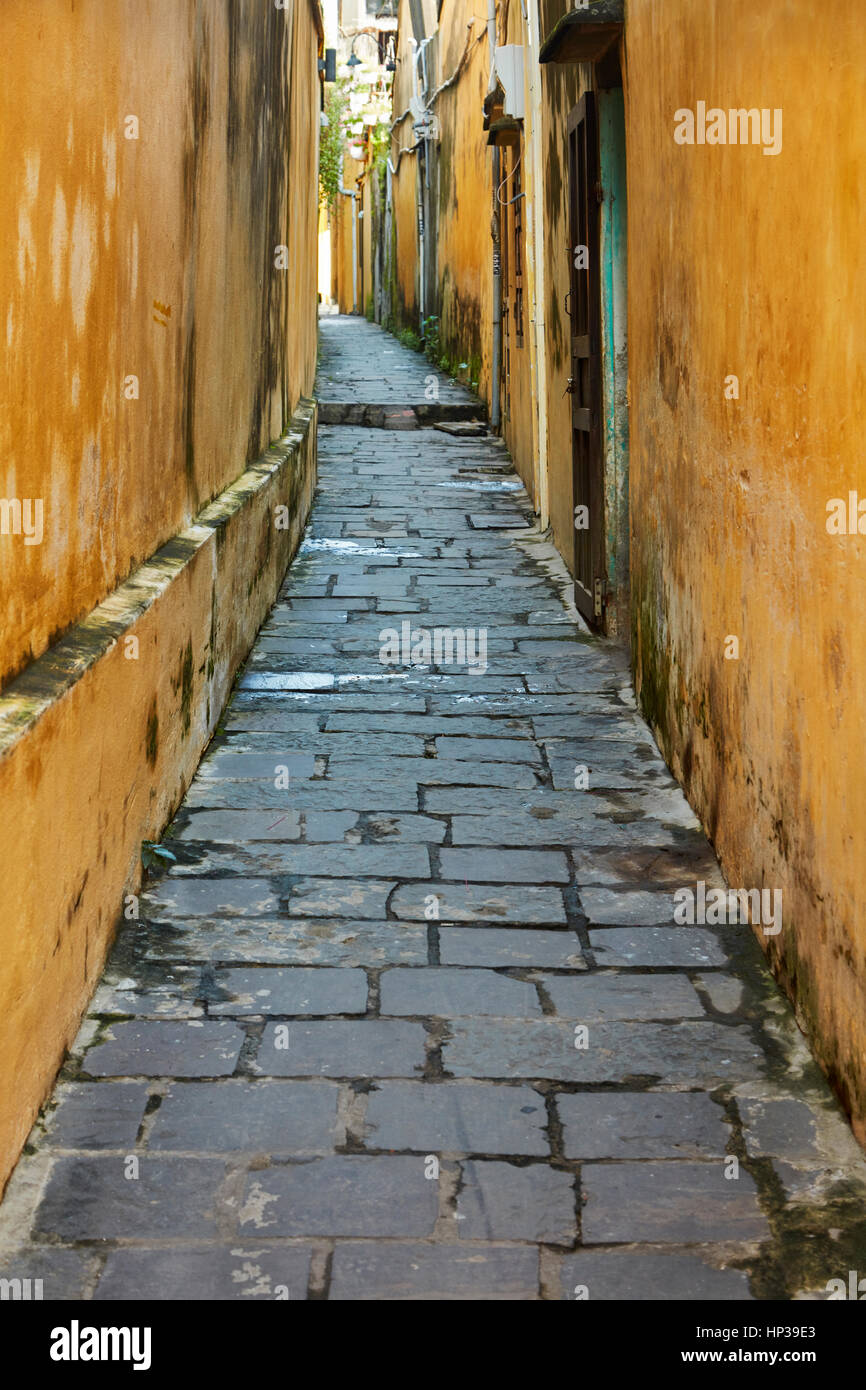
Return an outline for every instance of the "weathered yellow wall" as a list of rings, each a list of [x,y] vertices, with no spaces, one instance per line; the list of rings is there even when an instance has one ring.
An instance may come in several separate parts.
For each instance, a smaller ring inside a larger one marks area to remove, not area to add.
[[[288,441],[258,462],[100,606],[14,681],[0,703],[0,857],[4,868],[0,899],[0,951],[3,961],[0,1019],[0,1191],[101,974],[106,949],[128,897],[140,885],[142,840],[158,839],[180,802],[227,699],[235,673],[274,598],[303,531],[315,481],[315,414],[302,402]],[[287,507],[291,529],[275,529],[275,507]],[[128,659],[130,639],[138,640],[138,659]]]
[[[473,16],[459,0],[444,0],[441,11],[439,44],[440,64],[437,84],[451,78],[466,55],[458,81],[442,92],[433,107],[439,119],[440,138],[436,155],[438,179],[438,235],[437,262],[442,344],[452,362],[468,362],[470,378],[479,381],[478,392],[489,403],[492,336],[492,156],[483,127],[483,102],[489,79],[489,61],[485,22],[477,18],[470,31],[466,21]]]
[[[328,210],[328,221],[330,240],[330,293],[332,299],[343,312],[340,302],[340,289],[344,277],[341,269],[342,249],[341,212],[339,202],[334,208]]]
[[[411,116],[407,113],[413,89],[412,49],[409,41],[412,31],[408,0],[400,0],[398,7],[398,28],[395,53],[396,65],[392,86],[392,108],[394,123],[391,136],[390,159],[394,170],[391,188],[392,205],[390,245],[385,249],[387,326],[396,331],[407,327],[419,332],[417,217],[416,191],[417,179],[417,156],[412,150],[414,138]]]
[[[353,309],[351,269],[351,200],[342,196],[330,214],[331,240],[332,287],[332,296],[341,313],[351,313]]]
[[[393,180],[393,230],[394,244],[393,277],[395,328],[408,327],[417,332],[419,320],[417,284],[418,268],[416,231],[417,225],[416,185],[417,157],[413,152],[403,156],[398,165],[398,173]]]
[[[719,851],[732,886],[782,888],[785,925],[780,938],[761,937],[861,1135],[866,1140],[866,944],[857,834],[866,806],[857,757],[866,733],[866,663],[856,641],[866,585],[862,538],[827,535],[826,503],[855,489],[865,498],[863,342],[866,277],[861,184],[866,150],[866,97],[862,85],[866,38],[847,0],[787,0],[784,17],[743,1],[629,0],[623,56],[627,125],[632,633],[636,678],[644,708]],[[474,48],[459,81],[439,96],[439,258],[443,343],[462,357],[479,353],[482,394],[489,399],[489,157],[479,125],[488,62],[485,41]],[[549,502],[554,539],[570,566],[573,556],[568,320],[563,305],[570,285],[566,119],[593,78],[588,65],[542,66]],[[752,147],[684,147],[673,142],[674,113],[699,101],[724,108],[783,108],[783,149],[776,157]],[[415,281],[414,157],[405,156],[396,183],[398,310]],[[465,44],[465,7],[442,0],[437,84],[452,74]],[[530,433],[508,422],[505,435],[526,479]],[[833,81],[832,103],[813,100],[816,54]],[[569,6],[562,0],[542,0],[542,37]],[[513,416],[527,417],[524,377],[512,370]],[[499,38],[517,39],[516,10],[498,8]],[[740,638],[740,660],[723,659],[728,635]],[[725,400],[725,378],[739,376],[740,400]],[[395,92],[395,114],[409,98],[405,76]],[[401,56],[408,54],[405,2],[401,11]],[[411,139],[404,125],[394,147]]]
[[[361,222],[361,273],[363,284],[363,296],[359,306],[365,314],[372,317],[373,303],[372,242],[372,228],[373,206],[372,187],[373,169],[367,172],[362,188],[361,204],[363,215]]]
[[[346,155],[344,161],[342,187],[359,194],[357,201],[344,194],[340,194],[336,207],[330,215],[332,264],[332,295],[341,313],[352,314],[353,307],[353,200],[359,212],[363,205],[363,186],[359,187],[357,181],[364,171],[364,164]],[[357,244],[355,253],[358,258],[357,281],[358,312],[364,312],[364,303],[362,293],[362,266],[361,257],[364,252],[364,218],[359,218],[356,227]],[[369,263],[369,244],[368,240],[367,255]]]
[[[466,362],[463,379],[478,381],[478,393],[489,407],[491,402],[493,154],[483,127],[483,104],[488,88],[490,61],[485,15],[473,13],[461,0],[442,0],[437,41],[428,51],[431,90],[447,83],[431,107],[438,119],[439,139],[431,147],[432,214],[429,218],[427,252],[435,257],[435,302],[427,306],[427,314],[439,316],[441,349],[453,369]],[[530,366],[531,324],[527,274],[526,219],[524,214],[523,243],[525,312],[523,347],[518,347],[514,335],[513,208],[500,207],[504,255],[503,306],[511,311],[504,318],[501,376],[502,431],[522,477],[532,491],[535,478]],[[405,154],[399,163],[393,187],[397,263],[393,277],[396,325],[418,331],[417,155]],[[405,112],[411,90],[411,26],[405,0],[401,12],[393,106],[395,117]],[[520,8],[499,5],[497,9],[497,42],[522,42]],[[411,118],[396,127],[392,145],[392,161],[397,164],[399,151],[414,142]],[[503,201],[510,197],[510,184],[500,191]],[[508,150],[508,169],[514,158]]]
[[[866,36],[859,11],[844,0],[787,0],[782,12],[746,1],[630,0],[626,25],[633,649],[641,701],[718,850],[731,885],[782,888],[784,927],[781,937],[761,937],[823,1062],[866,1141],[866,940],[861,833],[866,817],[862,751],[866,743],[866,655],[861,634],[866,595],[866,538],[826,534],[826,500],[866,492],[864,358],[866,307],[863,170],[866,165]],[[702,101],[721,108],[783,108],[783,152],[771,158],[752,146],[679,146],[673,140],[674,112]],[[739,376],[740,400],[724,399],[726,375]],[[740,660],[723,659],[726,636],[739,637]],[[832,100],[815,99],[817,72],[832,85]]]
[[[458,80],[441,91],[432,107],[439,119],[440,139],[433,155],[437,195],[437,256],[438,302],[427,311],[440,314],[442,346],[453,364],[469,362],[468,376],[478,380],[480,397],[490,406],[492,342],[492,155],[483,126],[483,102],[488,89],[489,55],[485,12],[474,13],[460,0],[442,0],[436,51],[438,62],[431,86],[440,86],[460,68]],[[573,562],[570,398],[564,395],[570,369],[568,322],[563,306],[569,286],[566,122],[591,73],[580,65],[541,65],[544,230],[546,386],[550,518],[554,539],[570,566]],[[501,395],[502,431],[520,475],[537,505],[537,442],[532,405],[533,326],[529,268],[529,208],[523,198],[524,343],[517,347],[513,321],[514,287],[513,207],[499,208],[504,253],[503,306],[509,310],[504,319]],[[396,256],[392,259],[391,294],[396,326],[418,329],[416,203],[416,155],[407,153],[400,161],[393,188]],[[395,117],[405,112],[411,91],[410,24],[407,0],[402,0],[393,104]],[[496,6],[497,43],[525,43],[525,28],[519,5],[500,1]],[[545,36],[568,7],[564,0],[543,0],[540,32]],[[414,140],[410,119],[396,127],[392,143],[392,160]],[[527,146],[532,114],[527,109],[520,146],[522,187],[528,188]],[[501,154],[511,172],[515,152],[510,148]],[[501,193],[502,200],[512,196],[510,180]]]
[[[528,190],[532,187],[527,137],[531,126],[531,112],[527,109],[519,144],[500,151],[501,181],[507,171],[508,181],[500,192],[501,236],[504,250],[502,291],[503,297],[502,432],[517,470],[537,506],[537,452],[532,360],[535,352],[531,295],[529,203]],[[497,14],[497,44],[526,45],[526,33],[520,5],[506,0]],[[522,345],[518,342],[516,314],[516,217],[519,210],[521,223],[520,234],[523,294]],[[514,175],[515,164],[523,196],[516,202],[511,202],[515,195]]]
[[[303,190],[318,134],[309,119],[318,88],[309,0],[283,12],[245,0],[231,18],[193,3],[119,4],[10,1],[0,11],[6,77],[0,91],[0,150],[5,188],[0,213],[0,239],[10,252],[0,263],[0,294],[5,332],[2,398],[13,406],[0,419],[2,497],[44,498],[44,539],[41,546],[2,536],[0,678],[7,678],[107,593],[278,434],[299,394],[312,388],[314,321],[284,360],[285,316],[309,319],[311,257]],[[292,204],[291,272],[273,271],[273,247],[285,239],[287,186]],[[290,111],[284,101],[293,32],[300,26],[303,42],[292,78]],[[264,85],[269,93],[269,141],[262,143],[256,121]],[[124,377],[138,375],[140,399],[124,400]],[[140,120],[139,140],[123,138],[128,114]],[[289,150],[303,176],[289,181]],[[155,300],[171,311],[159,316]]]
[[[316,325],[317,11],[305,0],[283,10],[244,0],[229,9],[182,0],[118,3],[9,0],[0,11],[0,35],[6,70],[0,93],[0,154],[6,185],[0,211],[0,294],[6,343],[2,366],[0,496],[44,499],[43,544],[25,547],[22,536],[0,534],[0,680],[7,682],[0,703],[0,861],[4,866],[0,918],[0,1186],[4,1182],[97,979],[126,889],[137,886],[141,839],[157,837],[185,787],[299,536],[315,470],[314,414],[306,407],[282,462],[252,471],[239,491],[228,486],[290,425],[301,396],[313,388]],[[290,506],[292,530],[273,532],[275,504]],[[207,501],[218,496],[212,521],[188,533]],[[138,376],[140,399],[124,399],[124,377]],[[137,141],[123,138],[126,116],[141,123]],[[275,269],[275,247],[287,245],[287,270]],[[139,638],[138,659],[127,659],[126,634]]]

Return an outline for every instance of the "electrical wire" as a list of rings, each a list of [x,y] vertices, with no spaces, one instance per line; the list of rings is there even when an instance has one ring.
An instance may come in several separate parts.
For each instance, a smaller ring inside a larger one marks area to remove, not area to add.
[[[525,196],[525,191],[523,191],[510,200],[503,201],[500,196],[501,189],[503,188],[509,177],[513,177],[516,173],[522,161],[522,151],[510,173],[507,172],[496,190],[496,200],[498,205],[502,207],[507,207]]]

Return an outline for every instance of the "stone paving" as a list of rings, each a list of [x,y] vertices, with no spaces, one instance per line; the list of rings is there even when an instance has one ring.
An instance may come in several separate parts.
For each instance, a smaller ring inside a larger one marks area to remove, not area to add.
[[[320,404],[320,423],[365,424],[396,429],[417,427],[417,415],[455,420],[478,418],[483,412],[478,400],[462,385],[435,371],[427,360],[416,353],[409,352],[393,339],[383,342],[382,329],[356,317],[339,315],[320,318],[317,394]]]
[[[319,492],[307,535],[184,803],[163,839],[176,861],[142,893],[139,920],[126,922],[78,1040],[13,1178],[0,1214],[4,1275],[43,1279],[46,1299],[825,1299],[827,1280],[866,1270],[866,1163],[771,979],[749,928],[675,925],[675,888],[724,882],[700,827],[636,711],[625,657],[582,627],[559,556],[535,527],[527,498],[499,440],[455,437],[437,428],[321,427]],[[427,391],[430,364],[370,325],[343,319],[323,323],[329,367],[365,406],[370,380],[395,381],[373,403],[413,407]]]

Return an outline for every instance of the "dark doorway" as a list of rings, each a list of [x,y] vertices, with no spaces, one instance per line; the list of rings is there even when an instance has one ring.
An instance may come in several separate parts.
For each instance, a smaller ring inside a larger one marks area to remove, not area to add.
[[[574,526],[575,604],[586,620],[597,626],[603,616],[604,564],[603,444],[601,425],[601,339],[599,225],[599,198],[600,192],[597,119],[593,93],[587,91],[568,119],[570,249],[570,289],[566,303],[571,323],[571,373],[568,386],[572,404],[572,495]]]

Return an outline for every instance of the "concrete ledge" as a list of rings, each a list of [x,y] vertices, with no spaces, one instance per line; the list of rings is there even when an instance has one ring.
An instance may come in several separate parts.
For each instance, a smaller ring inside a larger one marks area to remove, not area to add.
[[[113,932],[141,881],[141,840],[157,839],[179,804],[224,708],[238,667],[245,658],[300,542],[312,499],[316,473],[316,403],[302,399],[287,433],[124,583],[15,680],[0,698],[0,860],[4,868],[0,902],[0,949],[4,965],[0,987],[0,1188],[5,1183],[101,973]]]
[[[329,425],[349,425],[373,428],[396,429],[411,429],[441,421],[455,421],[486,420],[486,406],[481,401],[464,403],[421,402],[408,406],[393,406],[352,402],[319,402],[319,423]]]
[[[426,402],[413,406],[419,421],[423,424],[431,424],[439,422],[487,421],[487,408],[485,402],[479,401],[462,404]]]

